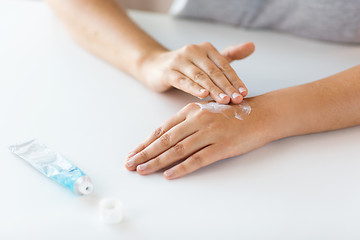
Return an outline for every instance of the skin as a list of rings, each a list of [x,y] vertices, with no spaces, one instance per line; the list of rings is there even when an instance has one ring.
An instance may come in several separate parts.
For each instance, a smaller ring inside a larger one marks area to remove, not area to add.
[[[174,179],[182,177],[214,162],[251,151],[273,141],[291,136],[300,135],[333,130],[360,125],[360,65],[353,68],[318,81],[294,87],[279,90],[255,97],[246,99],[252,110],[249,116],[241,120],[234,118],[234,109],[240,106],[234,105],[222,113],[215,113],[200,109],[198,105],[194,103],[189,104],[155,131],[150,137],[129,154],[126,164],[126,168],[131,171],[136,171],[142,175],[149,175],[162,169],[168,168],[163,174],[166,179]]]
[[[137,170],[139,174],[146,175],[174,165],[163,174],[168,179],[178,178],[216,161],[248,152],[272,141],[290,136],[333,130],[353,126],[360,124],[360,67],[358,66],[341,73],[312,83],[276,91],[252,98],[246,99],[253,109],[250,116],[241,121],[234,118],[231,109],[222,113],[213,113],[205,110],[201,111],[199,106],[193,103],[187,106],[153,133],[146,141],[129,154],[126,166],[131,171]],[[216,102],[223,104],[239,104],[247,94],[247,89],[230,65],[232,61],[247,58],[254,50],[254,43],[234,45],[220,51],[208,42],[200,44],[191,44],[177,50],[168,50],[143,31],[129,18],[124,10],[112,0],[46,0],[63,21],[74,39],[82,46],[111,64],[138,79],[152,90],[162,92],[174,87],[200,98],[210,95]]]
[[[207,42],[200,44],[191,44],[172,51],[167,49],[138,27],[127,15],[124,9],[112,0],[46,0],[52,8],[63,21],[73,38],[82,46],[114,66],[128,73],[151,89],[158,92],[164,92],[174,87],[200,98],[210,96],[217,102],[223,104],[239,104],[248,93],[247,89],[230,64],[232,61],[242,59],[250,55],[255,49],[254,44],[250,42],[229,47],[220,52],[211,44]]]

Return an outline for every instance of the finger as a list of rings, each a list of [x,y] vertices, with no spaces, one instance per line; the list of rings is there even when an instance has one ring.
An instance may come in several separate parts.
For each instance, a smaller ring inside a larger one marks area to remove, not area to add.
[[[237,89],[244,98],[247,94],[247,89],[245,85],[240,79],[225,57],[223,57],[216,49],[208,52],[208,56],[224,74],[233,86],[233,87]]]
[[[198,109],[199,107],[197,103],[190,103],[183,108],[159,127],[142,143],[137,146],[133,151],[129,152],[127,157],[128,159],[144,149],[148,146],[154,141],[160,137],[166,132],[173,127],[186,120],[187,115],[190,111]]]
[[[239,90],[234,88],[234,87],[223,71],[219,69],[215,63],[211,60],[208,58],[204,59],[200,59],[202,60],[194,59],[194,64],[196,65],[206,73],[215,84],[229,96],[231,97],[231,102],[235,104],[238,104],[242,102],[243,98],[243,97],[239,92]],[[229,64],[230,70],[232,70],[233,71],[231,67]]]
[[[133,157],[128,160],[126,166],[130,170],[135,170],[138,165],[148,161],[156,157],[165,151],[172,147],[177,143],[195,132],[197,126],[194,124],[190,124],[190,126],[186,120],[172,128],[154,141],[148,146]]]
[[[191,62],[188,62],[188,65],[181,69],[182,73],[192,80],[198,84],[202,86],[207,90],[208,90],[211,97],[217,102],[223,104],[228,104],[230,101],[230,97],[227,95],[220,89],[215,84],[204,71],[203,71],[198,67]]]
[[[201,168],[202,167],[206,166],[220,159],[218,156],[219,149],[217,149],[214,145],[210,145],[206,147],[195,153],[189,157],[184,161],[173,167],[169,169],[164,172],[164,177],[170,180],[182,177]]]
[[[221,51],[221,53],[228,61],[229,62],[233,62],[231,61],[243,59],[247,57],[252,54],[255,50],[255,46],[254,43],[250,42],[246,42],[246,43],[235,45],[230,46]]]
[[[199,98],[205,98],[209,95],[209,91],[184,75],[180,72],[176,70],[172,70],[174,71],[171,71],[171,75],[169,77],[171,85],[181,90]]]
[[[128,153],[127,159],[129,159],[144,149],[157,139],[174,126],[184,121],[186,117],[185,111],[188,109],[185,107],[180,111],[169,119],[163,124],[159,127],[142,143],[138,145],[135,149]]]
[[[142,175],[147,175],[158,171],[173,164],[178,161],[186,158],[195,152],[210,144],[209,138],[204,138],[203,134],[196,132],[178,143],[157,157],[149,161],[137,166],[137,172]]]

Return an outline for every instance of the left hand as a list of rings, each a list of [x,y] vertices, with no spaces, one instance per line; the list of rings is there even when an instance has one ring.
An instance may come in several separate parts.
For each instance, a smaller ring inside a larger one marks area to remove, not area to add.
[[[245,153],[261,146],[271,141],[269,132],[265,128],[270,124],[263,123],[269,119],[265,108],[261,101],[256,101],[258,97],[245,100],[252,108],[250,115],[244,115],[242,120],[235,118],[235,114],[245,103],[238,105],[221,105],[228,108],[218,114],[201,108],[198,104],[194,103],[189,104],[174,116],[167,121],[150,136],[146,141],[141,144],[133,151],[128,155],[126,166],[127,170],[136,171],[142,175],[148,175],[176,164],[164,172],[164,176],[168,179],[173,179],[181,177],[190,173],[200,168],[220,160]]]
[[[179,49],[171,51],[165,49],[155,50],[150,53],[146,52],[145,56],[140,62],[136,76],[151,89],[158,92],[162,92],[174,87],[197,97],[202,98],[209,96],[219,103],[224,104],[239,104],[248,93],[246,87],[230,64],[232,61],[243,59],[251,55],[255,48],[254,44],[251,41],[243,44],[229,46],[220,52],[209,42],[199,44],[193,44],[187,45]]]

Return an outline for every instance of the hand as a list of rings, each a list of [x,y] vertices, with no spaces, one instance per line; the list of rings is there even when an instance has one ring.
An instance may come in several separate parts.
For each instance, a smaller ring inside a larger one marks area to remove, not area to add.
[[[142,62],[138,78],[143,80],[148,87],[159,92],[165,91],[172,87],[177,88],[192,95],[203,99],[209,95],[217,102],[223,104],[227,104],[230,102],[234,104],[239,104],[248,93],[244,84],[239,78],[234,70],[230,65],[231,61],[242,59],[250,55],[255,49],[254,44],[250,42],[239,45],[231,46],[225,49],[220,54],[210,43],[206,42],[198,45],[188,45],[180,49],[173,51],[160,51],[149,55]]]
[[[201,105],[207,102],[189,104],[155,131],[146,141],[141,144],[132,152],[128,155],[126,166],[127,170],[136,171],[142,175],[147,175],[176,164],[164,172],[164,176],[168,179],[173,179],[181,177],[214,162],[250,151],[263,145],[271,141],[274,134],[270,134],[268,129],[272,129],[266,121],[272,121],[263,102],[267,102],[257,100],[258,97],[248,99],[239,105],[222,105],[212,102],[208,105]],[[218,112],[214,112],[211,105],[215,105],[222,108]],[[252,109],[249,115],[245,106],[251,106]]]

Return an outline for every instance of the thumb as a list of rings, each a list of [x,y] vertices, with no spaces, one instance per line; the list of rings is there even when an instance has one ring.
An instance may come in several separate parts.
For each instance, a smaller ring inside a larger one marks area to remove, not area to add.
[[[221,51],[221,54],[230,62],[234,61],[235,60],[243,59],[247,57],[253,53],[255,49],[255,47],[254,43],[250,42],[248,42],[241,44],[237,45],[233,45],[228,47]]]

